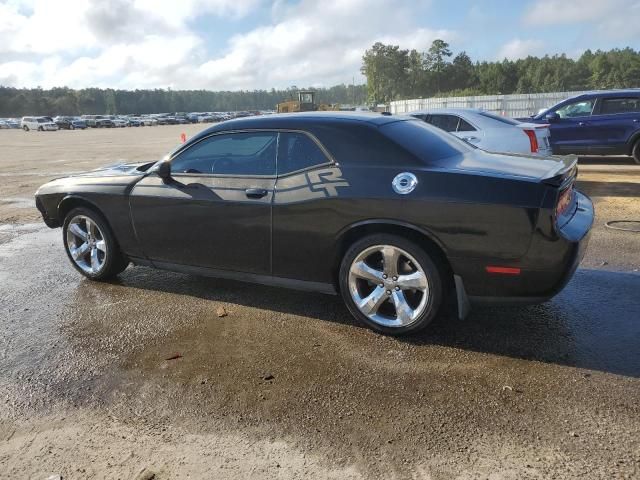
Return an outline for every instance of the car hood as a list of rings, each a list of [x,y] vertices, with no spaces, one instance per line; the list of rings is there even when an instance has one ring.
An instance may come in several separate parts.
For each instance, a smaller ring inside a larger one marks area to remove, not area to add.
[[[74,192],[76,188],[81,187],[85,188],[89,186],[123,187],[131,185],[137,182],[155,162],[148,162],[144,163],[122,163],[113,165],[87,172],[71,174],[53,180],[41,186],[36,193],[36,196],[58,193],[67,193]]]
[[[70,177],[105,177],[112,176],[135,175],[143,175],[147,169],[142,169],[140,168],[152,164],[156,162],[140,162],[138,163],[118,163],[103,167],[87,172],[70,175]]]
[[[463,155],[450,159],[449,169],[465,173],[489,176],[516,178],[532,181],[538,181],[553,178],[575,167],[576,161],[575,157],[540,157],[522,154],[510,154],[488,152],[477,149]]]

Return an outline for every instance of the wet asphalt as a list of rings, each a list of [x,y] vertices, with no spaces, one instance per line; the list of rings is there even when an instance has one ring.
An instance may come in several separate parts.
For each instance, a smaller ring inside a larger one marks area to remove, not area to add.
[[[131,267],[110,284],[84,280],[70,265],[62,247],[61,230],[50,230],[41,223],[31,198],[36,188],[49,178],[116,162],[158,159],[179,139],[183,126],[148,129],[92,130],[41,135],[2,131],[0,190],[0,478],[46,478],[54,472],[69,478],[130,478],[147,465],[162,478],[232,478],[408,478],[417,479],[640,478],[640,234],[610,230],[603,225],[610,220],[640,220],[640,186],[637,167],[626,159],[581,161],[579,186],[595,200],[596,218],[588,251],[580,269],[562,293],[543,305],[518,308],[475,308],[465,321],[456,320],[452,308],[446,309],[422,335],[390,339],[355,325],[339,298]],[[213,475],[192,469],[233,465]],[[269,467],[261,475],[254,465],[256,458]],[[203,126],[187,126],[190,135]]]
[[[35,224],[0,227],[0,327],[0,388],[3,417],[16,420],[63,410],[98,409],[128,421],[162,428],[177,423],[188,432],[245,431],[273,440],[283,438],[338,465],[354,464],[369,476],[384,478],[391,469],[400,479],[410,475],[415,461],[438,457],[455,472],[457,464],[476,463],[498,451],[514,460],[515,478],[535,478],[583,476],[590,478],[635,478],[640,460],[640,274],[581,268],[563,292],[547,304],[529,307],[477,308],[462,322],[448,308],[423,335],[398,339],[385,337],[355,325],[339,298],[131,267],[112,283],[97,283],[82,278],[69,264],[61,245],[61,232]],[[221,306],[228,315],[217,316]]]

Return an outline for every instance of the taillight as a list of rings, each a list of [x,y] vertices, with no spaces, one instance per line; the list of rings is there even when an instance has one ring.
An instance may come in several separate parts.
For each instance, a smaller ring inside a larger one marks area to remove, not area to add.
[[[563,190],[560,194],[558,200],[556,208],[556,218],[564,214],[570,206],[572,201],[573,195],[573,185],[570,185]]]
[[[530,143],[531,153],[537,153],[539,149],[537,138],[534,130],[525,129],[524,131],[527,136],[529,137]]]

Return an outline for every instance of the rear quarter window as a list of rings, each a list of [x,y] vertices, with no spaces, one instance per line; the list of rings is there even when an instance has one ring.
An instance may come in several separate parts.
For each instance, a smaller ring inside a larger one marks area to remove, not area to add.
[[[625,113],[635,113],[640,112],[640,97],[629,97],[625,98],[603,98],[599,113],[603,115]]]
[[[421,165],[421,160],[410,152],[383,134],[378,127],[364,123],[360,125],[352,122],[341,124],[316,126],[308,130],[318,139],[334,158],[337,162],[350,165],[372,165],[381,166],[404,165]],[[425,123],[420,120],[415,120],[416,123]]]
[[[381,127],[381,132],[395,143],[402,147],[427,164],[435,164],[440,160],[473,151],[475,148],[454,136],[424,122],[412,120],[389,123]]]

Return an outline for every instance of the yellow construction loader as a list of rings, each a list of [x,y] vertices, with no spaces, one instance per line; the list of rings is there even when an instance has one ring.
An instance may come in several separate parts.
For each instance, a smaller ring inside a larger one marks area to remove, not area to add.
[[[315,104],[315,91],[298,91],[298,99],[278,103],[276,107],[277,113],[303,112],[312,111],[334,111],[339,110],[339,105],[321,104]]]

